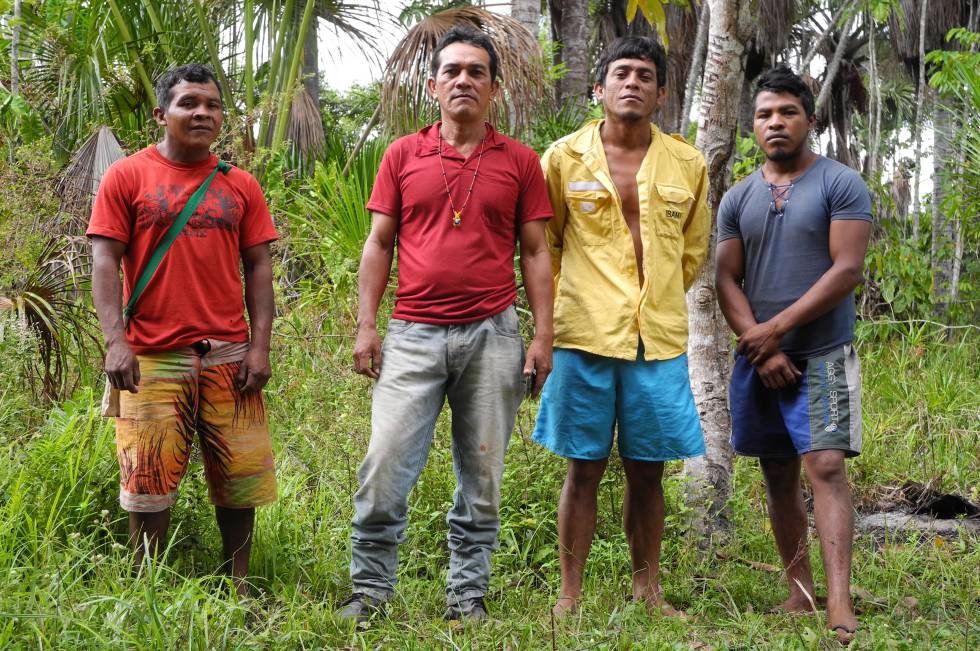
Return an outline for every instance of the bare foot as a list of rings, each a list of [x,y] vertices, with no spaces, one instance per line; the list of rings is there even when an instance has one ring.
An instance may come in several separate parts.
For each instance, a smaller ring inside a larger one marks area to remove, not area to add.
[[[568,615],[572,615],[578,613],[579,601],[580,597],[564,596],[560,596],[553,607],[553,614],[559,618]]]
[[[839,643],[843,646],[847,646],[854,639],[858,626],[858,621],[848,603],[846,607],[841,606],[833,608],[828,607],[827,614],[827,626],[835,635]]]
[[[772,615],[785,614],[811,614],[815,612],[813,605],[805,595],[793,595],[785,601],[771,608],[767,613]],[[817,596],[815,601],[818,608],[826,605],[826,598]]]
[[[837,624],[830,629],[834,632],[838,642],[842,646],[847,646],[854,640],[857,630],[857,626],[850,628],[842,624]]]
[[[641,595],[634,595],[633,600],[644,603],[650,613],[658,613],[666,617],[676,617],[683,620],[687,620],[687,616],[684,611],[676,609],[663,598],[662,591],[658,591],[651,594]]]

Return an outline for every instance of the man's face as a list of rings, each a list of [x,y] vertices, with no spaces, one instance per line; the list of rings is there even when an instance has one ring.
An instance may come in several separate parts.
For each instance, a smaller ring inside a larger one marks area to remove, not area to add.
[[[486,116],[490,103],[498,91],[498,83],[491,78],[489,53],[483,48],[459,42],[448,45],[439,53],[439,67],[435,78],[428,78],[427,85],[429,92],[438,102],[443,116],[463,121],[482,119]]]
[[[594,88],[595,97],[602,103],[606,115],[629,121],[640,120],[650,121],[657,110],[666,98],[666,88],[658,86],[657,71],[654,62],[641,59],[618,59],[609,65],[603,84],[597,83]]]
[[[158,124],[165,127],[168,138],[178,145],[187,148],[209,148],[219,134],[223,119],[223,107],[218,87],[212,82],[200,83],[183,80],[172,87],[170,104],[164,111],[161,107],[154,108],[154,117]]]
[[[807,117],[801,99],[789,93],[764,91],[755,96],[754,131],[758,143],[767,158],[774,161],[790,160],[798,156],[806,147],[810,128],[815,120],[815,116]]]

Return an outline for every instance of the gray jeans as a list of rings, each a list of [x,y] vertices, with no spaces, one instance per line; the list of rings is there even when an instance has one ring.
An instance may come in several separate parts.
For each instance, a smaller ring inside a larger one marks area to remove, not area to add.
[[[446,326],[391,319],[382,350],[382,370],[373,392],[371,437],[366,457],[358,472],[360,487],[354,498],[351,575],[354,590],[384,601],[392,596],[396,580],[398,544],[404,542],[407,523],[407,499],[426,462],[438,416],[447,397],[452,413],[452,453],[457,484],[453,506],[447,517],[450,557],[447,592],[448,603],[484,595],[489,585],[491,551],[497,547],[500,495],[504,457],[523,392],[522,373],[524,350],[513,305],[501,313],[476,323]]]

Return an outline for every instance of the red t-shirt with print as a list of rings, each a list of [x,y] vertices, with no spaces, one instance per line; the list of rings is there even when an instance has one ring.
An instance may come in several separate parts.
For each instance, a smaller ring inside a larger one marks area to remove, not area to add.
[[[205,338],[239,342],[248,341],[248,327],[244,317],[243,285],[240,269],[241,250],[278,239],[260,186],[251,174],[233,167],[227,174],[217,173],[205,196],[167,253],[141,296],[126,329],[127,339],[135,353],[157,352],[183,347]],[[125,305],[136,281],[156,247],[189,198],[218,164],[216,155],[201,163],[185,164],[168,160],[153,145],[112,165],[105,173],[94,203],[87,235],[111,238],[128,244],[122,260]]]
[[[521,224],[552,217],[552,210],[538,156],[532,149],[497,132],[488,123],[481,162],[479,145],[466,159],[443,141],[440,166],[439,122],[413,134],[397,139],[385,152],[367,209],[397,218],[398,283],[393,318],[433,324],[458,324],[478,321],[503,311],[516,300],[514,265],[515,245]],[[454,227],[451,205],[443,178],[443,166],[456,208],[462,212],[460,225]],[[473,188],[468,204],[465,197],[472,182]],[[475,183],[472,175],[479,169]]]

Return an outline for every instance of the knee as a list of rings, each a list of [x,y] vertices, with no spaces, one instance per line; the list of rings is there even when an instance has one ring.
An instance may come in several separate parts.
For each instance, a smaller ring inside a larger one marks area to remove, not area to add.
[[[575,493],[593,494],[597,492],[606,467],[606,460],[592,461],[570,460],[565,484],[568,490]]]
[[[829,484],[834,485],[845,484],[847,480],[843,456],[839,454],[816,454],[813,456],[805,459],[805,465],[807,477],[812,484]]]

